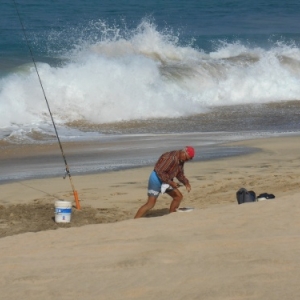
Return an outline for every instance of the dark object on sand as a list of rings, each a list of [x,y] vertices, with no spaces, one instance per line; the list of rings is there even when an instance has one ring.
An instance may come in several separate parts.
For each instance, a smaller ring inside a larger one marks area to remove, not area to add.
[[[241,204],[251,202],[255,202],[256,200],[256,195],[254,191],[248,191],[244,188],[241,188],[237,191],[236,196],[238,204]]]
[[[267,200],[274,199],[275,197],[275,195],[273,194],[264,193],[260,194],[257,198],[257,201]]]

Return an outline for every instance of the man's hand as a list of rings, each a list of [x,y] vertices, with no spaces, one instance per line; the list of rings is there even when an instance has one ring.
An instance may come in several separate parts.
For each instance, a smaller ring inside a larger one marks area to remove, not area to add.
[[[185,186],[187,191],[190,192],[191,191],[191,187],[189,183],[188,182]]]

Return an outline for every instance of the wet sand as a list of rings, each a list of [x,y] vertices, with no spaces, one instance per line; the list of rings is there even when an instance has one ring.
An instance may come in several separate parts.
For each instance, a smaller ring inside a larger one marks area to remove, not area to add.
[[[232,156],[247,153],[253,150],[243,147],[223,147],[222,143],[234,140],[247,139],[256,133],[242,133],[238,135],[235,133],[218,133],[154,134],[136,135],[108,135],[94,140],[75,142],[62,142],[64,153],[72,175],[78,175],[93,174],[124,169],[131,169],[135,167],[152,166],[163,152],[170,151],[170,149],[180,149],[185,145],[192,144],[198,151],[195,161]],[[64,175],[65,169],[64,161],[57,140],[52,143],[42,144],[9,144],[4,142],[0,142],[0,161],[1,167],[0,180],[0,184],[27,179],[47,178]]]
[[[0,230],[7,232],[1,240],[0,251],[2,274],[0,278],[1,295],[7,299],[18,299],[25,294],[27,299],[72,299],[76,298],[97,299],[259,299],[297,299],[300,295],[299,283],[300,248],[299,233],[300,159],[299,148],[300,136],[252,140],[234,143],[235,147],[253,147],[261,149],[248,155],[198,162],[186,163],[185,170],[193,189],[189,194],[181,187],[184,197],[181,207],[190,206],[195,208],[192,212],[168,214],[170,200],[167,195],[160,196],[154,209],[144,219],[132,220],[137,208],[145,202],[148,175],[153,166],[84,176],[72,176],[79,195],[82,211],[72,210],[75,224],[59,225],[53,222],[55,199],[73,200],[69,179],[55,178],[21,181],[0,185],[0,210],[29,205],[48,208],[48,216],[43,214],[43,218],[48,218],[57,227],[44,228],[45,220],[34,219],[37,226],[22,234],[9,233],[15,225],[26,228],[30,223],[20,219],[10,224],[9,218],[1,219]],[[240,187],[255,191],[257,195],[265,192],[274,194],[276,199],[247,204],[237,205],[235,194]],[[86,226],[75,219],[81,213],[86,215]],[[114,222],[109,224],[95,224],[105,221],[105,217]],[[97,212],[93,218],[91,211]]]

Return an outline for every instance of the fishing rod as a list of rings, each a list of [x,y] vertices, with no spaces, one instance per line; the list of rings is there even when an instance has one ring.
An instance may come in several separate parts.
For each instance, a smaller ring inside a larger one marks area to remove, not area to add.
[[[61,152],[65,165],[65,173],[64,180],[68,175],[70,182],[72,188],[76,206],[77,209],[80,209],[80,204],[77,191],[75,188],[67,162],[63,149],[54,120],[46,95],[42,82],[34,57],[33,52],[30,46],[29,42],[24,25],[21,18],[17,5],[15,0],[12,0],[20,22],[22,29],[26,42],[28,48],[34,65],[35,70],[37,74],[38,78],[47,106],[51,119],[55,132]]]

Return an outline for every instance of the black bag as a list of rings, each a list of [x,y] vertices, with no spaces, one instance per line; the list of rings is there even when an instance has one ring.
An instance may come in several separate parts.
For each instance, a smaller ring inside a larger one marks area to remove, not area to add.
[[[244,188],[242,188],[237,191],[236,196],[238,204],[241,204],[251,202],[255,202],[256,200],[256,195],[254,191],[248,191]]]

